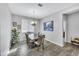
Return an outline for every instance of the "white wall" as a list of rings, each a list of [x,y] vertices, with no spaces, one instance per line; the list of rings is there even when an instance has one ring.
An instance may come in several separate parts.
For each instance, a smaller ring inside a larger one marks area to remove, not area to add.
[[[0,4],[0,51],[1,55],[7,55],[7,54],[9,50],[9,45],[11,37],[11,16],[9,11],[8,4]]]
[[[64,46],[64,42],[65,40],[63,38],[63,24],[64,26],[63,21],[63,14],[68,14],[79,10],[79,4],[76,4],[76,5],[69,7],[65,9],[52,14],[51,16],[41,19],[40,24],[41,22],[40,27],[41,31],[44,35],[45,34],[47,40],[52,42],[53,43],[54,43],[60,46]],[[54,31],[53,32],[45,31],[43,29],[43,23],[48,21],[52,21],[53,19],[54,23]]]
[[[22,32],[33,32],[34,30],[34,29],[31,24],[31,22],[34,20],[26,18],[22,18]]]
[[[57,13],[47,18],[42,19],[41,21],[41,25],[40,29],[41,27],[41,31],[44,35],[45,34],[47,40],[52,42],[60,46],[63,46],[63,42],[62,33],[62,17],[61,13]],[[49,21],[54,21],[54,31],[50,32],[52,31],[44,31],[44,30],[43,27],[44,29],[43,24],[44,22],[48,22]]]
[[[68,16],[68,42],[70,42],[72,38],[79,37],[79,12],[76,12],[76,13],[69,15]]]
[[[39,32],[40,28],[39,30],[39,22],[36,18],[35,20],[31,18],[22,18],[22,32]],[[36,21],[37,23],[35,27],[35,30],[34,28],[31,24],[32,21]]]
[[[11,14],[11,18],[12,22],[17,22],[17,25],[21,25],[21,21],[22,17],[17,15]]]
[[[64,43],[67,42],[68,37],[68,33],[67,28],[68,30],[68,20],[67,22],[68,18],[68,15],[66,14],[61,15],[63,16],[62,20],[63,18],[63,32],[65,32],[65,37],[63,37]]]
[[[17,25],[21,25],[21,31],[23,32],[34,31],[34,29],[32,25],[31,24],[32,21],[36,21],[37,23],[35,27],[35,31],[38,32],[40,31],[39,22],[39,20],[37,19],[30,18],[18,15],[12,14],[12,18],[11,16],[12,22],[17,22]]]
[[[20,42],[21,41],[25,40],[23,39],[25,35],[23,34],[26,32],[39,32],[40,30],[39,24],[39,20],[31,18],[26,17],[24,16],[12,14],[11,16],[13,16],[11,18],[12,22],[17,22],[17,25],[21,25],[21,30],[19,30],[20,32],[20,36],[19,34],[20,38]],[[34,28],[31,24],[32,21],[36,21],[37,23],[35,27],[35,30]]]

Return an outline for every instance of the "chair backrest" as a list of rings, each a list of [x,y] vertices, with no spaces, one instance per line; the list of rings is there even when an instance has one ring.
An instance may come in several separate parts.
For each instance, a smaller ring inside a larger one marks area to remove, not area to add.
[[[25,33],[26,39],[26,43],[28,44],[30,40],[30,39],[27,33]]]
[[[37,40],[40,45],[44,44],[44,40],[45,36],[44,35],[40,35],[42,36],[39,36],[38,40]]]
[[[43,37],[39,36],[37,41],[39,44],[40,46],[42,43],[42,38]]]

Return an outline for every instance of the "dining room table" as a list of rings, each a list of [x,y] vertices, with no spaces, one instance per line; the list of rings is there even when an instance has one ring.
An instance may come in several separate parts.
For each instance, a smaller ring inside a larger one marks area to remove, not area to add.
[[[29,38],[32,39],[30,41],[30,45],[31,47],[34,43],[38,45],[37,41],[41,40],[42,39],[43,39],[42,42],[43,40],[42,45],[43,47],[44,45],[43,46],[44,42],[45,35],[38,35],[38,33],[35,33],[31,32],[33,33],[28,33]]]

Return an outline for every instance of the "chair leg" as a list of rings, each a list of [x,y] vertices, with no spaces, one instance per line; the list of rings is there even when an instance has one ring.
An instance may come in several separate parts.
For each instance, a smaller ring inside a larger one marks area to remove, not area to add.
[[[42,42],[42,50],[44,50],[44,44]]]
[[[38,46],[37,51],[39,51],[40,47],[39,48]]]
[[[44,50],[44,40],[43,38],[42,46],[42,50]]]

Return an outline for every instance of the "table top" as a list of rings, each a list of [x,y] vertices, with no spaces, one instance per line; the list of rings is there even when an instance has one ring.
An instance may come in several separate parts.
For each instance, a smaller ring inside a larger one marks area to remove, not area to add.
[[[28,32],[29,38],[32,40],[38,39],[39,37],[38,33],[30,32]],[[43,36],[42,33],[41,35]]]
[[[33,40],[38,38],[38,35],[32,34],[30,34],[29,37]]]

